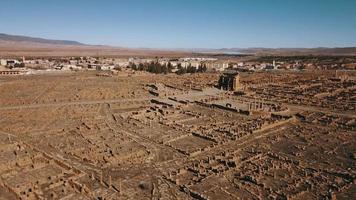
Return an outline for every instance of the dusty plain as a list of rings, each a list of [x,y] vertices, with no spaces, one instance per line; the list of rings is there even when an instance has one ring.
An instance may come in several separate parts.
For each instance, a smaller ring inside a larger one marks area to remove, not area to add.
[[[0,76],[0,199],[346,199],[353,199],[356,194],[356,83],[354,79],[335,80],[332,73],[310,72],[264,72],[240,74],[244,93],[239,95],[216,89],[219,73],[203,73],[179,75],[172,74],[162,75],[120,72],[112,76],[97,76],[97,72],[73,72],[55,74],[16,76]]]

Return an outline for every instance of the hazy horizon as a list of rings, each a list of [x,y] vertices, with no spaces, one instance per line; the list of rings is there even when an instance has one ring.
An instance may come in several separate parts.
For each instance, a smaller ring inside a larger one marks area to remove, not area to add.
[[[119,47],[167,49],[210,49],[233,48],[288,48],[351,47],[356,46],[356,15],[354,11],[356,7],[356,2],[351,0],[343,0],[285,1],[279,0],[271,1],[223,0],[219,1],[205,0],[176,0],[168,1],[158,0],[146,1],[142,0],[124,1],[89,1],[79,0],[74,2],[70,1],[50,1],[36,0],[32,1],[10,0],[4,0],[0,9],[0,22],[2,26],[1,32],[6,34],[27,36],[59,40],[71,40],[93,45],[106,45]]]

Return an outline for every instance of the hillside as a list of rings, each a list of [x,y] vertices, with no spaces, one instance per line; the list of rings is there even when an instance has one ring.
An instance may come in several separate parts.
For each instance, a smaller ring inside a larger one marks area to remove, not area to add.
[[[211,49],[157,49],[135,48],[130,48],[95,45],[88,45],[76,41],[66,40],[45,39],[41,38],[15,35],[0,33],[0,57],[27,56],[39,56],[37,57],[46,56],[173,56],[192,55],[192,52],[203,54],[254,54],[258,56],[261,55],[279,55],[283,56],[300,55],[356,55],[356,47],[332,48],[233,48]]]
[[[326,48],[322,47],[320,48],[244,48],[246,49],[240,48],[230,48],[220,49],[217,51],[224,52],[235,52],[251,54],[264,55],[356,55],[356,47],[331,48]]]
[[[131,56],[181,56],[186,55],[189,53],[180,51],[170,50],[147,49],[133,48],[113,47],[109,46],[97,45],[90,45],[81,43],[76,41],[64,40],[56,40],[22,36],[15,35],[11,35],[0,33],[0,57],[15,57],[19,56],[38,57],[68,56],[108,56],[112,57]]]
[[[64,45],[85,45],[81,43],[80,42],[67,40],[59,40],[45,39],[41,38],[24,36],[16,35],[12,35],[1,33],[0,34],[0,39],[1,41],[12,42],[21,42],[38,43],[45,44]]]

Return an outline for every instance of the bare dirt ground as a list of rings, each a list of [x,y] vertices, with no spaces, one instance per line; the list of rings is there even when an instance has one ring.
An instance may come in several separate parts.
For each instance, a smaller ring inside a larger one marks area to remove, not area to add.
[[[133,74],[120,74],[107,77],[99,76],[94,72],[72,72],[74,73],[13,76],[0,76],[0,199],[286,199],[351,199],[355,198],[356,135],[355,94],[352,89],[356,84],[352,79],[334,83],[327,74],[322,76],[305,73],[273,74],[262,73],[242,75],[240,83],[244,85],[245,95],[239,96],[213,88],[219,78],[218,74],[173,75]],[[227,102],[240,108],[250,108],[248,114],[220,103]],[[319,96],[326,91],[330,91],[329,96]]]

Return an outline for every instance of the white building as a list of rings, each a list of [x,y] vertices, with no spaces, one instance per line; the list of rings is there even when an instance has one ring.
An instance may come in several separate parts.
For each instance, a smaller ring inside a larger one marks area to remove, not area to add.
[[[172,61],[170,62],[172,67],[177,67],[178,63],[177,61]]]
[[[101,70],[112,70],[116,67],[113,65],[103,65],[105,66],[101,66]]]
[[[0,66],[6,66],[7,64],[7,60],[3,59],[0,59]]]
[[[209,62],[207,63],[206,64],[207,68],[210,69],[218,71],[223,71],[228,68],[229,64],[226,62],[220,63],[222,62]]]

